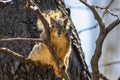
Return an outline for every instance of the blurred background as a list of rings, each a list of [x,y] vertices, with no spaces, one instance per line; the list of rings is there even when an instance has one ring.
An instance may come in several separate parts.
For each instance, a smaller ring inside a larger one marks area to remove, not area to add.
[[[95,42],[98,36],[99,32],[99,28],[95,19],[91,11],[78,0],[65,0],[66,7],[71,9],[71,18],[73,22],[76,27],[79,34],[79,36],[81,40],[82,48],[84,52],[85,56],[85,59],[88,65],[90,71],[91,71],[91,67],[90,62],[92,55],[94,54],[95,46],[96,45]],[[120,75],[120,25],[119,25],[111,31],[107,36],[105,39],[102,50],[102,55],[99,62],[99,67],[100,73],[104,74],[108,79],[113,80],[117,80]],[[120,0],[87,0],[88,3],[94,5],[100,6],[101,7],[105,7],[109,5],[109,9],[114,13],[120,16],[120,4],[119,6]],[[104,11],[106,10],[96,9],[102,18],[106,26],[110,24],[110,23],[116,19],[116,17],[111,15],[107,12]],[[94,27],[94,28],[87,30],[83,30],[87,28],[92,28],[90,27]]]

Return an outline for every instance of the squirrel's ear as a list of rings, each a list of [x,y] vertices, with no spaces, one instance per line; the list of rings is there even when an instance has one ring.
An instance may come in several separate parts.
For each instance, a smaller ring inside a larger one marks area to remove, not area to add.
[[[51,16],[50,19],[51,26],[53,26],[53,25],[55,21]]]
[[[66,26],[68,22],[68,18],[65,18],[64,22],[64,26]]]

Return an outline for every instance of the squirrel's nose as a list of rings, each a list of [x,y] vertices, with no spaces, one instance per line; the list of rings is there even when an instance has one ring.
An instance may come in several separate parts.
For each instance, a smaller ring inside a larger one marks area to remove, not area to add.
[[[57,32],[59,36],[61,33],[60,31]]]

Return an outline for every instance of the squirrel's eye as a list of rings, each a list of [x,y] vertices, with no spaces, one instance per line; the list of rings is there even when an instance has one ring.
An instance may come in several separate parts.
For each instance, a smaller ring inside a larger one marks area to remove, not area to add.
[[[54,25],[52,25],[52,28],[54,28]]]
[[[66,26],[63,27],[66,28]]]

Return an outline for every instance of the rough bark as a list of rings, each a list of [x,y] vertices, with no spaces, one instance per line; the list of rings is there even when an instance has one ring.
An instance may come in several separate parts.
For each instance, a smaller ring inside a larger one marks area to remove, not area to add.
[[[26,38],[29,37],[33,38],[37,38],[40,33],[36,28],[36,22],[37,18],[35,14],[27,10],[26,10],[25,6],[26,4],[25,0],[13,0],[13,2],[8,5],[2,4],[0,4],[0,39],[5,38],[11,38],[22,37]],[[12,57],[1,52],[0,53],[0,80],[58,80],[61,78],[56,78],[54,74],[53,69],[51,68],[47,68],[51,66],[46,65],[44,66],[40,65],[36,65],[29,63],[25,63],[19,60],[14,57]],[[70,58],[68,72],[69,75],[71,80],[83,80],[82,75],[83,77],[82,70],[83,70],[82,63],[80,64],[79,60],[75,57],[79,55],[75,55],[77,54],[83,54],[81,49],[81,53],[78,52],[80,51],[75,52],[77,51],[73,49],[71,55],[70,53]],[[19,53],[25,57],[27,57],[29,54],[34,44],[33,42],[28,41],[15,41],[13,42],[8,42],[0,43],[0,47],[6,47],[15,52]],[[54,0],[35,0],[35,4],[36,2],[39,6],[41,11],[44,12],[51,9],[54,10],[58,8]],[[84,80],[86,80],[85,78]]]

